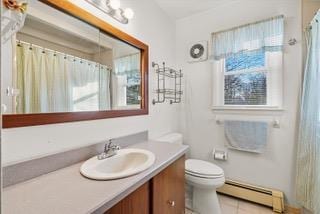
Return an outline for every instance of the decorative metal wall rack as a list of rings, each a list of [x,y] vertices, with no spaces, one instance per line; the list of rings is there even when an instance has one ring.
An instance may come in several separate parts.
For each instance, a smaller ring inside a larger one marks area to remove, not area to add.
[[[155,100],[154,98],[152,102],[155,106],[156,103],[163,103],[167,100],[170,100],[170,104],[176,103],[180,103],[183,92],[182,89],[182,76],[183,78],[182,70],[177,70],[167,67],[163,61],[162,66],[154,62],[152,62],[152,66],[155,70],[157,75],[157,90],[156,88],[155,92],[157,95]],[[168,82],[170,79],[174,79],[173,89],[168,87]]]

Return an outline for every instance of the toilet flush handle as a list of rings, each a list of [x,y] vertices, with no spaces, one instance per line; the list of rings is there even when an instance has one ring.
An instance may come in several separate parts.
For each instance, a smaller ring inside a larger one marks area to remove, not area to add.
[[[171,207],[174,207],[175,205],[175,201],[169,200],[168,203]]]

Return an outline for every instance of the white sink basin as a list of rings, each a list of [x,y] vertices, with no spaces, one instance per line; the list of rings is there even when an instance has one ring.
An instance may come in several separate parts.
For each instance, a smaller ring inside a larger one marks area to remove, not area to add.
[[[155,161],[155,155],[151,152],[146,150],[140,149],[122,149],[118,151],[117,150],[117,154],[111,157],[102,160],[98,160],[97,156],[93,157],[82,164],[80,170],[81,174],[88,178],[99,180],[109,180],[122,178],[130,176],[141,172],[147,169],[152,166]]]

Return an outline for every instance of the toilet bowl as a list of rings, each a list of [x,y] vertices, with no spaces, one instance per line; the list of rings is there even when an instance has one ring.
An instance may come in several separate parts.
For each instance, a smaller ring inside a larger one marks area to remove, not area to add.
[[[192,201],[193,206],[192,208],[195,212],[203,214],[221,214],[221,210],[219,202],[216,191],[216,188],[220,187],[224,184],[225,180],[224,172],[221,168],[214,164],[206,161],[195,159],[187,159],[185,163],[185,175],[187,184],[193,187],[193,196]],[[157,141],[162,141],[162,142],[182,144],[183,138],[181,134],[177,133],[172,133],[157,139]]]
[[[205,161],[194,159],[187,159],[185,165],[185,174],[187,183],[193,187],[193,210],[199,213],[204,214],[221,214],[221,210],[219,202],[216,191],[216,189],[224,184],[225,180],[224,173],[222,169],[214,164]]]

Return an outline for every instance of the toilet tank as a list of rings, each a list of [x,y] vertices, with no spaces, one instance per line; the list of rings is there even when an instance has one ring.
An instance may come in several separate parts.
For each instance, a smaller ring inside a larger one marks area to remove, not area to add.
[[[167,134],[155,140],[158,141],[170,143],[173,143],[182,145],[183,143],[183,135],[180,133],[171,133]]]

